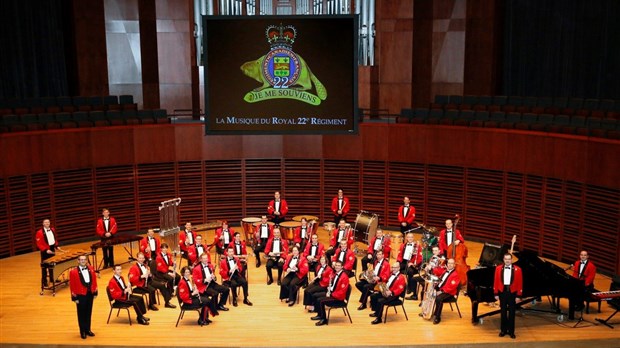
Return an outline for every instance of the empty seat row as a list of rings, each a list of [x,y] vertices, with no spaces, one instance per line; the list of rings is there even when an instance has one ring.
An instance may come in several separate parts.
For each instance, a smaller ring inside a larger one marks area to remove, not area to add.
[[[9,114],[23,114],[56,113],[60,112],[93,111],[122,110],[130,109],[137,110],[137,105],[134,101],[132,95],[123,95],[119,96],[113,95],[99,96],[87,97],[83,96],[65,97],[56,97],[38,98],[18,100],[0,100],[0,115]]]

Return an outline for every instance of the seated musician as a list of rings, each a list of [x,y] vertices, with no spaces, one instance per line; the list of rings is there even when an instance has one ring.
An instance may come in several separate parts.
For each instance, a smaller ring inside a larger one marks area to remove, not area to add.
[[[371,308],[374,312],[369,315],[376,318],[370,324],[378,324],[382,322],[382,317],[384,305],[389,305],[394,302],[395,302],[405,289],[406,285],[406,280],[404,275],[400,273],[401,266],[399,262],[393,262],[391,269],[391,273],[386,282],[386,291],[373,293],[371,296]]]
[[[317,315],[311,318],[311,320],[318,320],[315,326],[320,326],[328,324],[325,308],[325,306],[344,305],[345,303],[347,291],[350,285],[349,283],[349,279],[346,273],[344,272],[342,262],[338,261],[333,261],[334,271],[330,279],[329,285],[327,287],[326,292],[314,293],[315,301],[314,308],[315,308]]]
[[[302,217],[301,222],[301,226],[297,227],[294,231],[294,237],[293,241],[295,246],[299,247],[300,251],[303,251],[308,243],[311,237],[312,231],[312,226],[308,224],[306,217]]]
[[[288,211],[288,206],[286,200],[280,198],[280,192],[276,191],[274,194],[274,199],[269,202],[268,209],[268,214],[272,222],[278,225],[285,220],[286,215]]]
[[[347,228],[345,219],[341,219],[338,225],[338,228],[333,230],[332,235],[330,238],[330,245],[327,249],[326,252],[328,259],[332,258],[341,241],[346,240],[349,247],[354,243],[355,239],[353,231],[350,227]]]
[[[176,288],[180,279],[180,275],[176,271],[176,262],[175,258],[172,254],[168,252],[168,247],[167,243],[161,243],[160,253],[157,254],[156,261],[155,279],[157,279],[164,282],[168,288],[169,292],[173,295],[175,293],[174,289]]]
[[[315,270],[315,276],[317,275],[316,271],[319,259],[324,255],[324,247],[318,240],[318,234],[313,234],[311,238],[311,242],[307,244],[304,250],[303,254],[306,258],[308,262],[309,268]]]
[[[235,232],[233,237],[233,241],[229,245],[229,247],[233,247],[234,255],[238,257],[243,267],[242,274],[243,277],[247,278],[246,272],[247,268],[247,260],[248,256],[246,244],[245,240],[241,240],[241,236],[239,232]]]
[[[228,222],[224,220],[222,223],[222,227],[218,228],[215,232],[214,243],[216,247],[216,250],[219,255],[226,255],[226,249],[231,242],[232,242],[234,233],[235,233],[233,229],[228,227]]]
[[[149,262],[160,252],[160,239],[155,237],[155,233],[153,229],[147,229],[147,235],[140,242],[139,248]]]
[[[273,228],[273,236],[266,244],[264,252],[268,258],[266,265],[266,270],[268,278],[267,285],[273,284],[272,268],[277,268],[278,272],[278,277],[277,284],[281,286],[281,278],[283,269],[283,265],[285,261],[287,256],[288,246],[288,242],[280,237],[280,232],[279,228]]]
[[[316,275],[314,279],[306,288],[304,292],[304,298],[303,303],[307,308],[309,312],[314,312],[314,294],[323,292],[323,293],[327,291],[327,287],[329,284],[330,278],[333,272],[327,261],[327,257],[324,255],[319,256],[319,263],[314,270]]]
[[[149,325],[149,320],[151,320],[143,315],[146,313],[146,306],[142,297],[143,296],[133,295],[131,287],[128,282],[127,284],[122,276],[122,267],[119,265],[114,265],[114,275],[110,280],[107,287],[112,298],[115,302],[126,303],[130,303],[133,307],[137,317],[138,323],[145,325]]]
[[[179,236],[179,247],[181,252],[181,256],[188,261],[188,266],[191,265],[188,256],[187,251],[188,247],[195,243],[195,233],[193,230],[192,223],[188,221],[185,225],[185,229],[180,231]]]
[[[406,234],[405,243],[401,244],[397,258],[397,261],[400,262],[401,268],[401,273],[406,274],[407,280],[407,293],[414,293],[406,299],[418,300],[417,282],[412,280],[414,276],[419,273],[418,269],[423,260],[422,253],[422,247],[419,242],[414,241],[414,234],[410,232]]]
[[[366,271],[369,263],[373,263],[375,258],[376,251],[382,250],[384,256],[389,258],[391,250],[391,241],[388,237],[384,236],[383,230],[379,228],[376,231],[375,236],[369,242],[367,251],[368,253],[366,257],[362,258],[361,262],[362,266],[362,271]]]
[[[243,269],[240,258],[234,255],[234,247],[228,247],[226,256],[221,259],[220,264],[220,275],[221,275],[223,284],[232,289],[233,302],[233,306],[237,307],[237,287],[242,287],[244,298],[243,303],[251,307],[252,305],[248,298],[248,282],[242,273]]]
[[[256,268],[260,267],[261,263],[260,252],[264,252],[268,240],[272,238],[273,226],[269,225],[267,220],[267,216],[263,215],[261,218],[261,222],[256,227],[255,232],[255,236],[256,244],[254,249],[254,253],[256,258]]]
[[[443,275],[444,271],[442,267],[445,262],[445,258],[440,253],[438,245],[432,248],[433,255],[426,264],[424,271],[428,274],[433,275],[437,277]],[[415,274],[409,281],[413,281],[415,285],[411,286],[411,282],[409,285],[412,289],[415,287],[414,294],[406,299],[417,300],[418,286],[422,288],[420,300],[423,301],[425,292],[425,284],[426,280],[419,274]]]
[[[208,253],[203,253],[200,257],[200,262],[193,268],[192,275],[196,286],[200,294],[208,296],[214,299],[218,304],[216,309],[213,314],[217,316],[217,310],[227,311],[229,310],[225,305],[229,295],[229,287],[217,283],[215,274],[214,273],[214,266],[209,262],[210,257]],[[219,295],[219,302],[217,300]]]
[[[109,216],[110,212],[107,208],[102,208],[102,218],[99,218],[96,225],[96,233],[100,238],[103,245],[102,248],[104,268],[112,267],[114,263],[113,245],[107,245],[103,244],[108,241],[117,233],[117,227],[116,220],[112,217]]]
[[[398,219],[400,226],[400,230],[404,235],[408,231],[412,229],[412,225],[415,219],[415,207],[411,206],[409,197],[404,196],[403,201],[403,205],[399,207],[398,215]]]
[[[386,282],[390,274],[390,267],[389,263],[384,257],[383,250],[378,250],[376,253],[376,258],[373,265],[373,270],[364,272],[360,279],[356,284],[356,288],[361,292],[358,310],[362,310],[367,308],[367,300],[375,286],[380,282]]]
[[[55,229],[50,226],[50,220],[45,218],[42,222],[42,228],[37,231],[35,237],[37,248],[39,249],[41,257],[41,264],[50,257],[53,257],[58,246],[58,238],[57,240]],[[41,267],[42,274],[41,281],[42,286],[48,286],[48,273],[49,275],[49,281],[54,283],[53,268]]]
[[[207,325],[212,322],[209,318],[209,307],[212,312],[216,311],[215,305],[215,301],[207,296],[200,294],[197,287],[193,283],[191,277],[191,270],[188,266],[182,268],[181,272],[182,276],[178,286],[178,295],[182,308],[186,310],[200,309],[200,316],[198,320],[198,325]]]
[[[157,311],[155,293],[158,289],[163,297],[168,308],[176,308],[176,306],[170,303],[171,295],[165,283],[153,278],[149,267],[145,262],[145,253],[139,252],[136,257],[136,263],[130,268],[128,277],[131,285],[134,286],[133,292],[137,294],[142,294],[149,293],[149,309],[152,310]]]
[[[439,238],[439,244],[440,250],[443,255],[447,257],[447,252],[450,245],[454,242],[455,246],[459,244],[465,242],[460,231],[461,230],[453,230],[453,221],[449,218],[445,223],[446,229],[441,230]]]
[[[280,291],[280,300],[286,299],[289,307],[295,304],[300,285],[307,282],[307,275],[309,270],[307,260],[299,252],[299,247],[295,246],[292,249],[292,253],[288,256],[283,266],[286,271],[286,275],[282,280]]]
[[[193,268],[199,261],[200,256],[204,253],[209,253],[209,247],[203,244],[203,237],[198,233],[195,237],[195,241],[194,245],[187,247],[187,256],[190,263]],[[210,255],[209,256],[209,262],[211,262]]]
[[[447,267],[441,276],[438,285],[436,286],[437,294],[436,292],[434,317],[433,324],[440,324],[444,300],[454,299],[457,294],[458,286],[460,282],[458,274],[455,269],[455,259],[448,259],[447,263]]]
[[[583,250],[579,254],[580,259],[575,262],[573,266],[573,272],[572,276],[577,279],[584,281],[585,291],[582,295],[580,292],[575,300],[575,308],[578,310],[582,310],[584,307],[585,296],[594,291],[594,281],[596,273],[596,268],[593,262],[589,260],[589,256],[587,251]]]
[[[331,262],[339,261],[343,264],[343,268],[349,277],[354,277],[353,270],[354,265],[357,261],[356,257],[354,253],[348,246],[347,240],[342,240],[340,243],[340,247],[335,252],[332,258]]]

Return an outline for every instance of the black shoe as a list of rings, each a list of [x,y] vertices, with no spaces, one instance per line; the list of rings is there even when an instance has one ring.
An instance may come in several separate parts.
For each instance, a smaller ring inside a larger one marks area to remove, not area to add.
[[[382,322],[380,318],[377,318],[370,323],[374,325],[381,323]]]
[[[516,339],[516,335],[514,334],[510,334],[510,338],[512,339]]]
[[[142,318],[146,320],[146,321],[150,321],[150,318],[143,316]]]
[[[328,321],[324,319],[323,319],[319,321],[314,325],[318,326],[327,325],[328,323]]]
[[[366,304],[362,304],[356,309],[359,310],[363,310],[367,308],[367,305]]]
[[[149,310],[156,311],[158,311],[158,307],[155,305],[153,304],[149,306]]]
[[[204,322],[205,322],[205,325],[207,325],[213,322],[211,320],[207,318]]]
[[[269,279],[267,282],[267,285],[271,285],[273,283],[273,279]]]
[[[93,331],[88,330],[90,331],[84,333],[88,336],[93,337],[96,335],[92,332]]]
[[[418,299],[418,297],[414,295],[412,295],[405,298],[407,300],[412,300],[417,301]]]
[[[499,337],[504,337],[506,335],[505,332],[500,332],[499,335]]]
[[[205,324],[205,323],[202,319],[198,319],[197,323],[199,324],[197,325],[204,326]]]
[[[374,311],[373,313],[371,313],[370,312],[369,317],[377,317],[377,315]]]
[[[252,302],[251,303],[248,299],[244,299],[243,302],[245,304],[249,306],[252,306],[253,305]]]
[[[138,323],[142,325],[149,325],[149,321],[148,321],[143,318],[138,318]]]
[[[87,336],[85,332],[81,332],[80,334],[82,339],[86,339]]]
[[[228,308],[223,305],[219,305],[218,308],[218,310],[225,311],[229,311],[229,308]]]
[[[277,283],[278,286],[281,286],[281,280],[278,280]]]
[[[256,268],[259,268],[261,266],[261,262],[259,261],[257,261],[256,264]]]
[[[433,324],[439,324],[441,321],[441,319],[437,317],[433,320]]]
[[[173,304],[169,302],[167,302],[166,304],[165,302],[165,307],[168,308],[176,308],[176,305]]]
[[[312,310],[308,310],[307,313],[317,313],[317,311],[313,309]]]
[[[233,301],[233,306],[236,307],[238,306],[237,300],[235,298]]]
[[[312,320],[323,320],[323,318],[321,316],[317,315],[310,318]]]
[[[295,301],[290,301],[292,302],[289,302],[288,306],[291,307],[295,305]]]

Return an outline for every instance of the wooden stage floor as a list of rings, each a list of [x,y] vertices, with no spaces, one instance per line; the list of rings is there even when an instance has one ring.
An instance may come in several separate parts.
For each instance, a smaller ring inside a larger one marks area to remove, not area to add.
[[[352,325],[340,310],[333,310],[329,326],[317,327],[301,305],[290,307],[278,300],[278,288],[276,284],[266,286],[264,263],[259,270],[253,266],[254,258],[250,258],[250,299],[254,304],[253,308],[241,304],[215,318],[212,324],[201,328],[196,324],[197,316],[196,312],[187,312],[179,327],[174,328],[180,309],[166,309],[162,304],[157,312],[149,311],[151,326],[129,325],[126,312],[122,312],[118,318],[113,314],[110,323],[106,324],[109,308],[104,289],[112,275],[111,269],[102,271],[99,281],[100,296],[94,302],[92,329],[97,336],[83,340],[79,336],[75,306],[71,301],[68,287],[61,287],[54,298],[49,291],[39,296],[40,283],[39,252],[0,260],[0,346],[5,347],[21,347],[38,345],[62,347],[77,346],[110,346],[193,347],[200,346],[233,347],[272,347],[311,346],[332,347],[355,346],[381,346],[485,347],[509,345],[513,347],[620,347],[620,317],[614,318],[619,327],[612,329],[596,322],[594,318],[606,318],[614,312],[606,303],[602,303],[602,313],[597,313],[593,304],[589,314],[583,314],[586,320],[573,329],[574,321],[557,322],[555,314],[517,314],[516,327],[517,339],[499,338],[499,316],[487,317],[481,325],[471,324],[471,306],[468,297],[460,296],[459,303],[463,318],[445,306],[441,324],[435,325],[419,317],[418,301],[407,301],[405,307],[409,318],[408,322],[400,309],[398,314],[390,311],[387,324],[370,325],[369,310],[357,311],[359,291],[354,288],[349,306],[353,321]],[[482,243],[467,242],[470,252],[469,264],[474,267],[482,249]],[[608,290],[611,280],[607,277],[597,274],[596,288]],[[115,249],[116,261],[125,260],[128,254],[118,245]],[[64,247],[89,249],[90,242]],[[327,241],[327,233],[320,228],[319,233],[322,242]],[[483,304],[479,312],[483,313],[492,309]],[[537,308],[549,308],[547,302],[543,301]],[[213,240],[213,231],[207,231],[208,240]],[[124,264],[125,278],[130,264]],[[566,300],[562,306],[566,311]]]

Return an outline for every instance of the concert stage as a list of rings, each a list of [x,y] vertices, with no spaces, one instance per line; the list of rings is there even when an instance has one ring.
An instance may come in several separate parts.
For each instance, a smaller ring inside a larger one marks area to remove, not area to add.
[[[612,329],[596,322],[594,318],[607,318],[614,311],[605,303],[601,304],[602,313],[597,313],[595,304],[591,305],[590,314],[583,314],[586,321],[573,328],[575,321],[558,322],[555,314],[517,313],[516,326],[516,340],[499,336],[499,315],[485,318],[483,324],[473,325],[471,321],[471,306],[469,298],[460,295],[458,302],[463,318],[459,318],[455,307],[453,312],[448,305],[444,306],[442,321],[438,326],[419,317],[418,301],[406,301],[407,321],[399,307],[397,314],[390,308],[387,324],[371,325],[370,310],[357,311],[359,292],[354,287],[349,308],[354,323],[350,323],[341,310],[332,310],[329,326],[316,327],[301,305],[290,307],[278,300],[278,285],[266,285],[264,263],[259,269],[255,268],[253,256],[249,261],[250,299],[255,305],[249,308],[240,302],[238,307],[229,306],[230,310],[213,319],[213,324],[201,327],[196,324],[197,312],[188,311],[179,326],[175,326],[180,309],[167,309],[161,304],[157,312],[150,311],[146,314],[151,320],[149,326],[138,325],[131,310],[134,325],[129,326],[126,310],[117,317],[113,312],[109,325],[105,323],[110,309],[104,289],[112,275],[111,269],[103,270],[98,280],[100,296],[94,302],[92,329],[97,336],[81,340],[78,329],[75,305],[71,302],[68,286],[59,287],[54,298],[48,290],[40,296],[40,279],[39,252],[35,252],[0,260],[0,344],[4,347],[48,346],[65,347],[75,346],[176,347],[247,347],[251,346],[268,347],[316,346],[327,347],[361,346],[374,347],[421,346],[444,347],[488,347],[506,345],[513,347],[620,347],[620,327]],[[479,243],[467,242],[470,257],[467,262],[473,267],[477,261],[483,246]],[[608,290],[611,280],[599,274],[595,281],[597,289]],[[116,262],[127,260],[127,256],[120,246],[115,246]],[[90,242],[62,247],[90,250]],[[319,237],[324,244],[327,240],[327,233],[320,228]],[[548,302],[545,298],[536,308],[549,309]],[[481,304],[480,313],[495,309]],[[213,241],[213,231],[207,231],[207,241]],[[126,280],[129,264],[125,264],[122,270]],[[602,255],[591,255],[594,262]],[[568,302],[562,300],[563,312]]]

